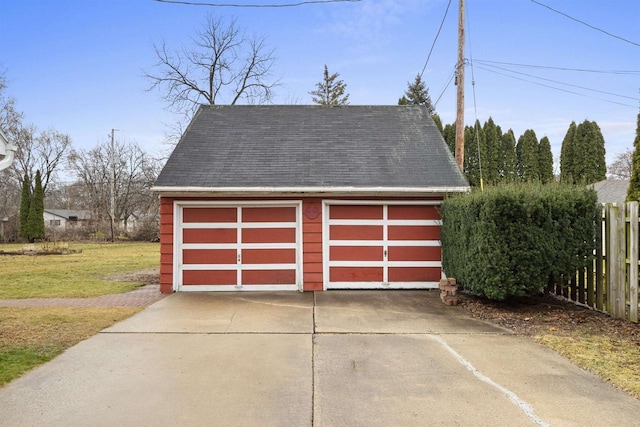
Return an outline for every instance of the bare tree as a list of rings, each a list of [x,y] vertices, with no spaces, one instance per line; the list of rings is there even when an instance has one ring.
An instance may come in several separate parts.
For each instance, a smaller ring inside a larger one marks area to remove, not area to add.
[[[626,151],[617,154],[614,161],[608,168],[608,173],[611,178],[615,179],[626,180],[630,180],[632,175],[633,163],[632,159],[633,155],[633,150],[627,149]]]
[[[71,141],[69,135],[61,133],[53,129],[49,129],[38,132],[34,124],[33,125],[20,126],[14,140],[18,148],[13,167],[11,168],[14,179],[21,182],[26,173],[30,177],[34,177],[37,170],[41,171],[43,189],[45,194],[50,183],[56,180],[58,171],[64,164],[67,153],[71,146]]]
[[[153,46],[158,60],[155,66],[157,72],[145,72],[146,77],[152,82],[149,90],[157,89],[163,91],[163,98],[172,109],[190,116],[200,104],[214,105],[220,103],[235,104],[243,98],[250,102],[268,102],[272,97],[274,88],[279,83],[271,76],[271,69],[275,61],[274,50],[267,47],[264,37],[247,37],[239,28],[235,19],[227,24],[220,18],[208,15],[206,24],[198,31],[193,39],[193,46],[174,52],[170,51],[164,43]]]
[[[158,213],[158,197],[150,191],[160,170],[160,163],[148,155],[135,143],[116,142],[115,147],[115,202],[114,211],[118,224],[121,220],[126,230],[130,220],[136,220],[155,219]],[[73,151],[69,158],[70,169],[74,172],[79,183],[83,189],[83,197],[87,206],[91,206],[94,218],[99,223],[110,224],[111,143],[104,143],[88,151]]]

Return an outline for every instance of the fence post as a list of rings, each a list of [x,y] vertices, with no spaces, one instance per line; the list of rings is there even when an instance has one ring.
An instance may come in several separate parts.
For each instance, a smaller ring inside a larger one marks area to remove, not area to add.
[[[603,274],[604,256],[605,255],[603,245],[605,244],[603,240],[603,234],[606,229],[606,223],[603,217],[606,212],[606,206],[603,206],[597,221],[598,227],[598,233],[596,237],[596,248],[595,271],[595,307],[599,310],[604,310],[603,295],[603,290],[605,283]]]
[[[608,306],[611,316],[619,318],[624,317],[626,303],[624,293],[625,288],[624,283],[625,269],[625,243],[623,238],[625,221],[624,208],[620,209],[617,205],[609,205],[607,210],[608,230],[607,276],[608,287],[607,294]]]
[[[639,221],[638,202],[628,202],[627,207],[630,221],[628,241],[629,265],[629,320],[638,324],[638,262],[639,254],[638,247],[639,241],[638,237],[639,229]]]

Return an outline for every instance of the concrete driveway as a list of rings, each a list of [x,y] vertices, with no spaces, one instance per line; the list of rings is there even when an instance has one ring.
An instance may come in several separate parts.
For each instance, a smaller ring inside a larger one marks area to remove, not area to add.
[[[0,389],[0,424],[4,426],[468,426],[640,426],[640,402],[575,367],[551,351],[490,324],[468,318],[458,307],[444,307],[435,291],[336,291],[321,293],[188,293],[170,295],[134,316],[73,347],[54,360]]]

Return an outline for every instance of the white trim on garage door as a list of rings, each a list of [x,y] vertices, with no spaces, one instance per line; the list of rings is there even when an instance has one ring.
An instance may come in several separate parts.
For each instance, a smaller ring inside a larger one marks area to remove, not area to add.
[[[323,204],[323,272],[325,289],[412,289],[437,288],[441,274],[441,256],[439,236],[440,220],[436,218],[434,207],[441,205],[441,201],[373,201],[325,200]]]
[[[302,201],[260,201],[244,202],[214,201],[178,201],[174,201],[174,291],[234,291],[301,290],[302,266]],[[274,221],[271,216],[278,217]]]

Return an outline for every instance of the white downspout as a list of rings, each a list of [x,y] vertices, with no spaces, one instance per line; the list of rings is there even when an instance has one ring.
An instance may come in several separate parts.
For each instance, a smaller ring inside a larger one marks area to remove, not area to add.
[[[0,171],[9,168],[13,162],[15,155],[16,150],[17,152],[17,146],[10,144],[2,132],[0,130],[0,155],[5,157],[0,160]]]

